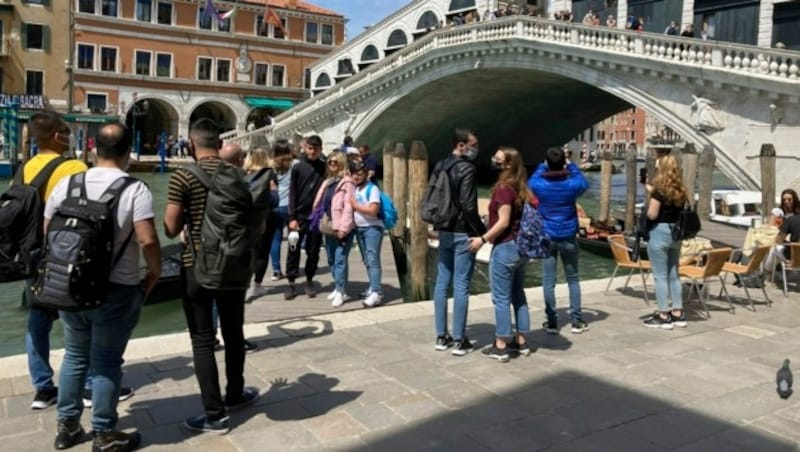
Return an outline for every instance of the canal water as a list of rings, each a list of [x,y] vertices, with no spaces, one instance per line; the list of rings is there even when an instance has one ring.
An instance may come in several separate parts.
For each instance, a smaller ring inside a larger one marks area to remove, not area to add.
[[[20,307],[22,290],[21,282],[0,284],[0,308],[3,312],[0,316],[0,357],[15,354],[24,353],[24,334],[26,329],[27,311]],[[134,337],[142,337],[186,330],[186,324],[180,303],[176,300],[144,306],[141,320],[133,333]],[[136,176],[147,182],[154,195],[156,222],[162,245],[175,242],[164,237],[161,225],[166,200],[168,175],[157,174],[136,174]],[[586,252],[582,252],[579,265],[582,280],[608,277],[613,270],[614,265],[611,259]],[[599,203],[599,173],[587,173],[591,187],[580,201],[589,215],[597,215]],[[612,207],[622,207],[625,199],[625,174],[615,174],[612,178]],[[484,292],[488,290],[487,269],[485,265],[478,265],[472,285],[472,292]],[[526,282],[526,287],[534,287],[541,284],[541,263],[535,262],[528,267]],[[60,322],[55,322],[51,340],[52,348],[61,348],[63,335]],[[720,173],[715,175],[715,186],[726,187],[731,185],[730,181]],[[433,252],[429,256],[429,274],[435,275],[435,256]],[[489,187],[481,187],[480,196],[488,196]],[[0,179],[0,187],[4,190],[9,181]],[[559,281],[563,282],[563,270],[559,269]]]

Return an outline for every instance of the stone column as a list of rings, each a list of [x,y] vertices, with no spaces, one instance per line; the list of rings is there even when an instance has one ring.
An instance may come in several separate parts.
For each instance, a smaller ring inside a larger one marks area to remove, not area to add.
[[[773,22],[774,6],[774,1],[761,0],[759,7],[759,19],[757,37],[757,45],[760,47],[771,47],[772,45]]]
[[[617,22],[617,28],[624,29],[627,21],[628,13],[628,0],[619,0],[617,4],[617,10],[616,14]]]
[[[681,23],[680,27],[682,32],[684,24],[693,23],[694,19],[694,8],[695,0],[683,0],[683,7],[682,12]],[[700,24],[694,24],[696,36],[699,37]]]

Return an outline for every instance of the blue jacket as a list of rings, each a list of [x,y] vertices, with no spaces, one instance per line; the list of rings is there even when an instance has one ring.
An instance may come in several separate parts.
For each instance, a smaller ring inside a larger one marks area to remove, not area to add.
[[[574,238],[578,231],[578,224],[577,213],[575,204],[578,197],[588,189],[588,182],[576,164],[571,162],[566,165],[567,175],[558,175],[554,176],[547,174],[548,168],[546,164],[540,164],[528,181],[528,185],[539,200],[539,211],[543,217],[545,231],[551,239],[560,240]]]

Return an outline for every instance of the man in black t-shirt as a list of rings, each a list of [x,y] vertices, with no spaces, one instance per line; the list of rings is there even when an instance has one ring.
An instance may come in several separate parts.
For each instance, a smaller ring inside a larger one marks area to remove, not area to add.
[[[775,239],[775,246],[770,252],[765,262],[765,269],[774,273],[778,259],[787,260],[791,258],[789,253],[790,247],[786,246],[787,241],[796,243],[800,242],[800,214],[796,214],[786,217],[780,227]]]

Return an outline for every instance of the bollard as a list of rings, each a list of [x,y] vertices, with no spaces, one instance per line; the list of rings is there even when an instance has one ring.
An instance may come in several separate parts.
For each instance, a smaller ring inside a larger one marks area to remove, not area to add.
[[[408,207],[409,229],[410,238],[409,242],[411,263],[410,268],[410,296],[412,301],[417,301],[430,299],[427,277],[428,231],[428,225],[422,219],[420,213],[422,209],[422,200],[428,181],[428,155],[424,141],[413,141],[408,160],[408,176],[409,186]]]
[[[383,180],[382,178],[383,186],[383,190],[390,198],[394,199],[393,192],[394,192],[393,185],[393,156],[394,142],[388,141],[384,144],[383,151]]]
[[[393,188],[393,200],[397,209],[398,219],[397,224],[391,233],[396,237],[404,237],[405,230],[407,225],[408,167],[407,154],[403,143],[397,143],[395,149],[393,156],[393,169],[394,173]]]
[[[601,153],[601,180],[600,203],[600,211],[598,217],[598,223],[606,225],[609,225],[611,184],[613,168],[612,159],[612,153],[608,150],[603,150]]]

